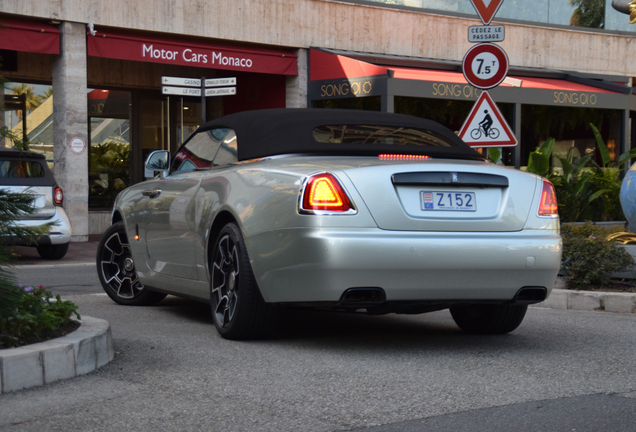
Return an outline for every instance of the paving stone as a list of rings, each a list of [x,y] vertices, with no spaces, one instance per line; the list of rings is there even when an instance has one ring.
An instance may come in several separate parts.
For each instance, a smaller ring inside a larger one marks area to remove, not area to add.
[[[89,338],[81,340],[75,347],[76,349],[76,370],[78,375],[89,373],[96,369],[97,361],[96,355],[95,340],[94,336]]]
[[[107,364],[112,360],[110,356],[112,352],[112,343],[109,344],[109,339],[111,343],[112,341],[110,337],[110,330],[94,337],[96,353],[96,367],[98,368]]]
[[[604,310],[608,312],[629,313],[634,313],[636,310],[636,294],[630,293],[606,293],[603,295],[604,305]]]
[[[73,347],[70,343],[63,344],[52,342],[44,342],[38,348],[42,350],[44,369],[44,383],[51,383],[61,379],[66,379],[76,376],[75,359],[75,355]]]
[[[581,310],[591,311],[598,310],[602,310],[602,302],[601,304],[602,294],[586,291],[570,291],[568,297],[568,309]]]
[[[11,349],[0,349],[0,393],[12,391],[44,384],[91,372],[114,359],[114,351],[110,325],[107,321],[90,317],[84,317],[78,330],[66,336],[42,343]]]
[[[554,289],[546,300],[540,303],[536,304],[537,307],[543,307],[555,309],[566,310],[568,307],[568,292],[564,290],[560,290]]]
[[[2,393],[18,390],[35,386],[43,385],[44,381],[43,376],[43,368],[42,357],[39,350],[35,349],[22,347],[23,348],[7,349],[0,359],[2,363]]]

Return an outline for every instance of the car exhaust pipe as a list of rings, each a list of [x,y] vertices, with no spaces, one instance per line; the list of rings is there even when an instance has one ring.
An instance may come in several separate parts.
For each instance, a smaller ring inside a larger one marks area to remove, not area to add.
[[[544,287],[522,287],[517,293],[514,298],[513,302],[516,304],[531,304],[538,303],[544,301],[547,297],[547,289]]]
[[[351,307],[355,306],[358,307],[381,304],[386,301],[386,296],[385,292],[382,288],[372,287],[362,287],[358,288],[350,288],[345,291],[340,298],[339,305]]]

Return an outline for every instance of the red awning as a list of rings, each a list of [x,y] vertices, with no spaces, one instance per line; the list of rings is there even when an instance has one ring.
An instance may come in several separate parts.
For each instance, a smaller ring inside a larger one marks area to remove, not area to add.
[[[505,87],[515,87],[541,89],[582,92],[607,93],[616,93],[609,90],[561,79],[527,77],[521,76],[509,76],[498,86]],[[462,73],[458,72],[435,70],[394,67],[393,67],[389,67],[393,72],[393,77],[399,79],[403,79],[463,84],[468,84]]]
[[[310,49],[310,81],[346,78],[366,77],[382,75],[387,76],[388,68],[356,60],[345,56],[332,54],[314,49]]]
[[[0,18],[0,49],[26,52],[52,54],[60,54],[60,49],[59,38],[60,32],[55,26],[38,22],[13,19]]]
[[[379,76],[388,76],[395,79],[468,85],[467,81],[461,72],[441,70],[400,67],[373,64],[342,55],[327,52],[316,49],[310,49],[310,81],[316,81],[336,79],[348,79]],[[528,77],[522,76],[509,76],[498,86],[503,87],[515,87],[552,90],[600,93],[617,93],[612,91],[597,87],[561,79]]]
[[[111,31],[96,33],[95,37],[89,33],[87,37],[87,51],[89,56],[126,60],[216,69],[284,75],[297,75],[297,56],[289,51],[283,50],[227,46],[208,43],[140,35],[135,35]]]

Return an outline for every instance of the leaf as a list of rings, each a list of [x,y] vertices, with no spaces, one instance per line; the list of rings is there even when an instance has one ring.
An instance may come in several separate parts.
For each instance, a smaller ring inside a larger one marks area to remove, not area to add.
[[[555,138],[548,138],[542,145],[538,151],[540,153],[545,156],[549,158],[551,156],[555,142]]]
[[[601,155],[603,166],[606,167],[611,161],[610,155],[606,145],[601,136],[598,129],[594,125],[590,123],[590,127],[592,128],[596,141],[598,149]]]
[[[588,200],[588,203],[590,203],[595,200],[601,196],[605,193],[609,191],[608,189],[602,189],[592,194]]]
[[[528,171],[535,174],[543,176],[547,175],[549,168],[549,158],[538,152],[533,152],[529,154]]]
[[[573,170],[573,166],[570,158],[563,158],[559,157],[558,159],[560,160],[562,165],[564,176],[564,177],[568,177]]]
[[[488,159],[492,162],[496,164],[500,163],[501,155],[501,151],[496,147],[491,147],[489,148],[488,149]]]
[[[623,165],[626,162],[633,158],[636,158],[636,148],[634,148],[629,151],[624,153],[619,157],[618,161],[618,165],[619,167]]]
[[[582,176],[578,181],[575,186],[574,189],[574,194],[575,196],[579,196],[584,187],[586,186],[589,181],[590,177],[588,176]]]
[[[592,156],[588,155],[587,156],[580,158],[577,162],[573,164],[573,171],[576,173],[586,166],[589,161],[590,161],[591,157]]]

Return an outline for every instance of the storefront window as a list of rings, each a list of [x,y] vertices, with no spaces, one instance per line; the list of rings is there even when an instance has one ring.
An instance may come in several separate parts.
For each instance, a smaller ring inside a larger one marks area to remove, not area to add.
[[[530,105],[522,105],[521,126],[521,166],[527,166],[529,154],[549,138],[555,138],[555,144],[553,149],[552,166],[558,169],[561,165],[558,158],[561,157],[566,158],[570,152],[574,159],[588,155],[592,155],[594,161],[601,163],[600,155],[597,151],[595,138],[590,124],[594,125],[600,132],[603,139],[607,145],[612,160],[616,160],[620,153],[619,147],[620,143],[621,119],[619,110]]]
[[[5,84],[4,126],[20,141],[26,141],[29,150],[44,154],[49,166],[53,171],[53,91],[51,86],[25,83],[10,82]],[[10,148],[15,146],[16,142],[10,139],[5,139],[2,146]]]
[[[90,147],[89,152],[89,209],[111,209],[116,196],[121,190],[130,185],[131,153],[130,134],[131,92],[91,89],[88,94]]]
[[[571,25],[590,28],[604,28],[609,30],[630,31],[636,31],[633,26],[629,26],[629,19],[611,6],[612,0],[537,0],[532,2],[525,0],[505,0],[497,13],[496,18],[512,19],[526,21],[562,25]],[[459,13],[477,16],[475,10],[468,0],[368,0],[379,3]]]
[[[183,98],[170,97],[163,99],[141,99],[141,160],[145,161],[147,157],[152,151],[161,149],[173,152],[194,133],[198,127],[201,119],[201,103]]]
[[[141,150],[141,162],[143,163],[151,152],[155,150],[170,150],[169,106],[168,100],[147,99],[143,99],[140,104]]]
[[[197,129],[201,120],[201,103],[187,100],[181,97],[178,101],[180,109],[179,108],[177,122],[178,131],[177,129],[178,145],[179,145],[186,141]]]
[[[338,99],[315,101],[313,106],[316,108],[326,108],[349,109],[375,111],[381,111],[381,97],[362,97],[360,98],[350,98]]]

